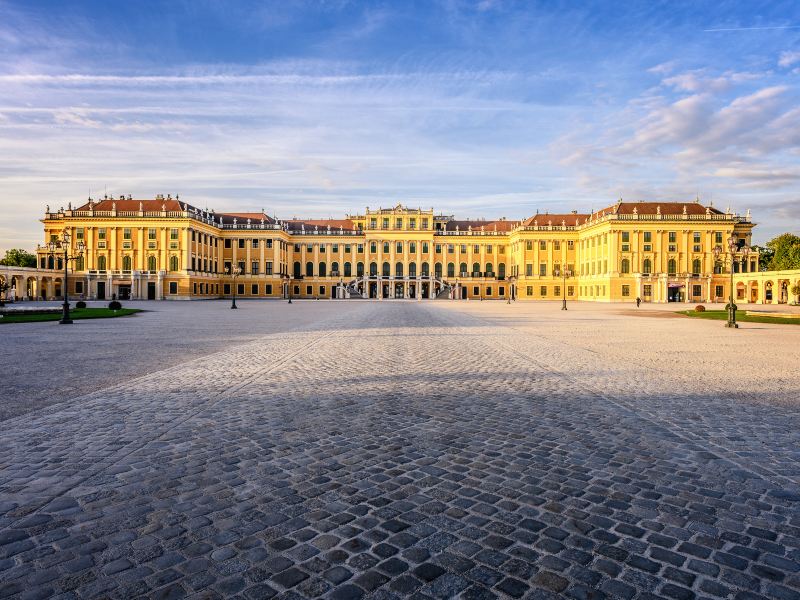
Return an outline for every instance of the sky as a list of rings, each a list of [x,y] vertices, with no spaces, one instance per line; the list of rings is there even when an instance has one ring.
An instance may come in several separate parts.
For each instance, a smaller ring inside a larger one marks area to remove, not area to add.
[[[588,211],[625,201],[699,201],[742,213],[751,208],[757,244],[785,231],[800,232],[800,3],[776,1],[517,2],[500,0],[259,2],[208,0],[61,2],[0,0],[0,251],[14,247],[32,249],[44,239],[40,222],[46,207],[76,206],[105,194],[149,198],[168,193],[201,208],[266,212],[281,217],[332,217],[400,204],[434,209],[461,218],[523,218],[539,212]]]

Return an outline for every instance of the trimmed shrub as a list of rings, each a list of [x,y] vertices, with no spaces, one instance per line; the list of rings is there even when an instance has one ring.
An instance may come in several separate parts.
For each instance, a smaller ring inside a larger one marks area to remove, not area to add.
[[[695,312],[703,312],[707,309],[702,305],[696,305],[694,309]]]
[[[115,311],[119,310],[123,307],[122,306],[120,302],[116,300],[114,300],[109,303],[108,308],[111,310]]]
[[[78,301],[75,306],[76,308],[81,309],[86,308],[86,303],[83,301]]]

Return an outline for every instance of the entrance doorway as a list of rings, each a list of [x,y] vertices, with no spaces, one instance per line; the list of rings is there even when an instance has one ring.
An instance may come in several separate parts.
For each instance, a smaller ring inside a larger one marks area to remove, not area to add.
[[[395,299],[402,299],[404,295],[404,284],[402,283],[396,283],[394,287],[395,287],[394,296]]]
[[[100,300],[105,300],[106,298],[106,283],[101,281],[97,282],[97,299]]]
[[[382,283],[382,289],[381,298],[383,299],[390,298],[390,287],[388,283],[384,283],[383,285]]]
[[[148,282],[147,285],[147,299],[150,300],[155,300],[156,298],[156,283],[154,282]]]
[[[680,285],[670,285],[668,289],[668,302],[683,302],[685,298],[685,291],[684,286]]]
[[[467,299],[467,287],[465,286],[461,286],[459,287],[460,291],[460,297],[463,301]]]
[[[118,289],[119,289],[118,298],[121,300],[130,300],[131,294],[131,285],[120,285]]]
[[[378,287],[376,282],[370,282],[369,285],[369,291],[368,298],[372,299],[377,298],[377,291]]]

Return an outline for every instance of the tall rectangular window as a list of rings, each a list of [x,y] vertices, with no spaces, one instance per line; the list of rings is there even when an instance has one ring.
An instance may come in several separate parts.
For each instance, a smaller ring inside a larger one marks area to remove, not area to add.
[[[131,240],[131,229],[129,228],[124,228],[123,231],[123,239],[126,240]]]
[[[272,261],[267,261],[265,264],[265,274],[268,275],[272,275],[273,273],[273,265]]]
[[[259,246],[259,241],[257,238],[253,238],[255,239],[252,239],[252,248],[258,248]]]
[[[670,231],[672,232],[668,232],[668,237],[669,243],[675,243],[676,241],[676,232]]]
[[[101,240],[106,240],[106,228],[99,228],[98,231],[98,239]]]
[[[173,241],[177,241],[179,238],[179,230],[176,228],[171,228],[170,231],[170,240]]]
[[[156,229],[154,228],[149,228],[148,231],[148,240],[152,240],[150,241],[156,240]]]
[[[85,229],[81,227],[77,228],[76,229],[76,240],[83,240],[85,235]]]
[[[652,239],[652,232],[646,231],[644,233],[644,242],[647,243],[651,243]]]
[[[259,271],[259,262],[257,261],[252,261],[251,264],[251,273],[255,275],[257,275]]]
[[[547,286],[540,286],[540,294],[542,297],[546,297],[547,295]]]
[[[540,263],[539,274],[541,276],[546,276],[547,274],[547,264],[545,263]]]
[[[539,247],[540,250],[546,250],[547,248],[547,244],[546,240],[540,240]]]

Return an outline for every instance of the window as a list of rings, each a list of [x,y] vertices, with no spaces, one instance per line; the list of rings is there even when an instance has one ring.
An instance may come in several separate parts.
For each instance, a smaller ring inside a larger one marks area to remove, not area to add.
[[[256,238],[255,238],[251,240],[251,247],[254,248],[258,248],[259,246],[259,240]]]
[[[266,239],[266,248],[270,249],[273,248],[273,241],[270,237],[270,239]]]
[[[546,297],[547,295],[547,286],[540,286],[540,294],[542,297]]]
[[[487,296],[491,296],[492,294],[492,288],[491,286],[487,286],[486,290],[486,294]]]
[[[273,262],[271,261],[266,261],[265,264],[265,274],[268,275],[273,275]]]
[[[701,266],[701,260],[699,259],[694,259],[692,263],[692,274],[695,275],[699,275],[701,271],[702,267]]]
[[[547,264],[545,263],[540,263],[539,268],[539,275],[542,276],[546,276],[547,274]]]
[[[238,248],[240,249],[244,249],[245,247],[245,239],[238,239]]]
[[[85,228],[79,227],[80,228],[76,228],[76,240],[84,240],[85,234]]]
[[[450,262],[447,266],[447,276],[451,278],[455,276],[455,267],[454,263]]]
[[[371,263],[370,264],[370,276],[372,277],[376,277],[378,273],[378,268],[377,263],[373,262]]]
[[[532,240],[528,240],[526,243],[526,250],[528,250],[529,251],[533,249],[533,242]]]
[[[723,232],[715,232],[715,244],[722,244],[723,242]]]
[[[395,276],[398,277],[403,277],[404,275],[404,270],[403,263],[401,262],[397,262],[396,265],[395,272]]]
[[[416,218],[410,218],[409,223],[409,229],[413,229],[412,230],[416,228]]]
[[[237,294],[242,295],[246,294],[245,293],[245,284],[237,284]]]
[[[398,254],[403,252],[403,242],[399,241],[397,242],[396,243],[396,250],[395,250]]]
[[[382,276],[387,277],[391,276],[391,270],[389,262],[383,262],[382,267]]]
[[[416,277],[417,273],[416,263],[412,261],[409,265],[408,271],[409,273],[409,277],[413,278]]]
[[[132,270],[132,258],[129,256],[123,256],[122,262],[122,266],[123,270],[129,271]]]
[[[413,253],[412,254],[416,253],[416,242],[412,242],[409,242],[409,253]]]
[[[473,276],[479,276],[480,274],[480,264],[476,262],[472,264],[472,272]]]
[[[622,296],[625,297],[629,297],[630,295],[630,285],[623,284],[622,287]]]
[[[363,254],[364,250],[364,245],[362,244],[358,244],[357,247],[357,253],[362,254]]]
[[[671,232],[668,232],[668,239],[669,243],[675,243],[676,241],[676,232]]]
[[[251,295],[258,295],[259,291],[259,287],[258,284],[251,284]]]
[[[395,228],[398,229],[402,229],[402,218],[398,218],[400,217],[396,218]]]
[[[245,267],[245,261],[238,261],[238,263],[237,265],[239,269],[240,273],[244,274],[246,272]]]
[[[224,242],[224,248],[226,249],[230,249],[232,246],[232,240],[230,239],[225,239]],[[299,249],[300,248],[296,247],[296,251],[299,251]],[[227,293],[229,292],[224,292]]]
[[[223,283],[223,294],[228,295],[231,293],[231,286],[229,283],[225,283],[224,285]]]
[[[644,233],[644,243],[651,243],[652,241],[652,232],[647,231],[645,232]]]
[[[643,273],[648,274],[652,273],[652,263],[651,259],[648,258],[643,260]]]
[[[546,240],[540,240],[539,245],[539,249],[542,250],[546,250],[547,248],[547,244]]]
[[[177,241],[179,233],[178,235],[179,230],[176,228],[171,228],[170,231],[170,240],[173,241]]]
[[[178,283],[174,281],[170,281],[172,282],[169,282],[169,289],[168,293],[172,295],[174,295],[178,293]]]
[[[156,257],[152,255],[148,257],[147,262],[148,270],[151,271],[156,271],[157,269],[157,261]]]
[[[429,251],[429,247],[428,242],[423,242],[422,245],[422,253],[428,253]]]
[[[439,243],[435,244],[435,253],[437,254],[441,254],[442,250],[442,248],[441,244],[437,244]]]
[[[493,276],[493,264],[487,261],[485,271],[486,276]]]
[[[570,296],[574,296],[574,286],[568,286],[567,289],[567,295]]]
[[[322,253],[326,251],[326,245],[324,244],[320,244],[319,247],[319,252]]]
[[[533,264],[528,262],[525,266],[525,273],[526,277],[532,277],[533,275]]]
[[[313,276],[313,262],[307,262],[306,264],[305,275],[311,277],[309,276]]]
[[[123,231],[123,240],[131,240],[131,229],[129,228],[124,228]]]
[[[622,242],[625,243],[626,243],[630,241],[630,232],[626,231],[623,231],[622,234]]]
[[[715,288],[715,298],[719,298],[723,297],[724,293],[724,290],[722,285],[716,285]]]
[[[258,274],[259,270],[259,262],[257,261],[252,261],[251,264],[251,274],[256,275]]]
[[[467,264],[463,262],[459,264],[459,272],[461,276],[466,277],[468,273],[467,272]]]
[[[324,297],[326,293],[326,286],[320,286],[319,289],[319,293],[321,297]]]
[[[352,276],[352,272],[351,263],[349,262],[345,262],[344,265],[344,277],[348,277]]]
[[[434,276],[438,278],[442,278],[442,264],[437,262],[435,265],[434,272]]]
[[[382,228],[385,229],[389,229],[389,218],[387,217],[388,218],[383,218],[382,224]]]
[[[377,227],[377,219],[375,218],[371,218],[370,221],[370,229],[376,229]]]
[[[428,220],[427,218],[423,218],[422,221],[422,229],[427,230],[428,228]]]
[[[179,263],[178,256],[174,255],[170,257],[170,271],[178,271]]]
[[[702,286],[698,285],[693,285],[692,288],[692,293],[693,297],[700,297],[702,294]]]
[[[561,242],[559,241],[554,241],[553,244],[554,248],[552,248],[556,251],[559,251],[561,248]]]
[[[388,254],[390,251],[390,246],[389,242],[384,242],[383,245],[383,253]]]
[[[486,246],[486,253],[488,254],[492,254],[493,252],[493,248],[491,244],[490,244]]]
[[[675,275],[677,272],[677,263],[675,259],[669,259],[668,262],[668,274],[671,275]]]
[[[98,240],[106,240],[106,228],[99,228],[98,231]]]
[[[377,243],[373,241],[373,242],[370,243],[370,253],[374,254],[377,253]]]
[[[454,244],[448,244],[447,250],[448,252],[448,254],[453,254],[455,250],[455,248]]]
[[[340,275],[339,274],[339,263],[335,261],[331,263],[331,275],[336,276]]]
[[[478,296],[479,294],[479,287],[477,286],[473,286],[473,290],[472,295],[474,296]]]
[[[273,291],[272,284],[266,284],[265,287],[265,295],[272,295]]]
[[[533,286],[527,286],[526,289],[526,295],[529,296],[533,296]]]
[[[102,255],[98,257],[97,265],[97,269],[101,271],[105,271],[107,266],[106,257]]]
[[[621,273],[626,274],[630,273],[630,263],[629,259],[626,258],[621,261]]]

